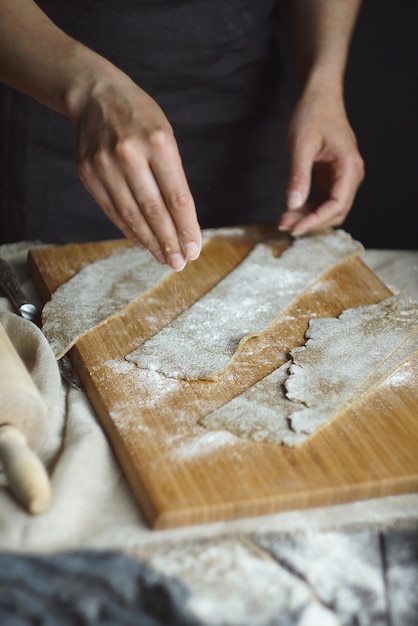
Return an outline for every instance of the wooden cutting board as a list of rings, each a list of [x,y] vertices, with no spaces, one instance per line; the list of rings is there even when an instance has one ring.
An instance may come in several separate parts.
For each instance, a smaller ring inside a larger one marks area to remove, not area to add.
[[[294,303],[293,312],[297,314],[297,324],[281,318],[258,338],[250,341],[219,381],[170,381],[170,393],[159,394],[148,374],[123,358],[155,332],[155,319],[161,328],[182,312],[171,295],[183,291],[182,308],[189,306],[244,258],[256,241],[277,237],[277,231],[262,227],[247,227],[245,237],[212,240],[199,259],[180,273],[175,273],[151,299],[142,298],[101,326],[80,339],[70,352],[70,356],[142,510],[152,528],[158,529],[266,514],[284,510],[313,507],[415,491],[418,487],[418,359],[412,359],[405,365],[414,384],[402,384],[398,375],[397,384],[374,389],[347,409],[339,418],[296,449],[246,441],[228,434],[208,432],[197,423],[199,419],[258,381],[283,363],[283,354],[304,342],[304,336],[310,317],[337,317],[345,308],[378,302],[392,293],[358,257],[352,257],[341,263],[327,275],[327,282],[332,288],[309,289]],[[55,289],[85,265],[131,245],[123,240],[60,246],[32,250],[29,255],[29,268],[42,298],[46,301]],[[146,326],[149,319],[154,319],[153,327]],[[277,247],[288,245],[282,238]]]

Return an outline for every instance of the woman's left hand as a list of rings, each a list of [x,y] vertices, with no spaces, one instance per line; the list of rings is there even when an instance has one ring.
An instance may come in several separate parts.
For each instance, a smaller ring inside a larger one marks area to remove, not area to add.
[[[342,224],[350,210],[359,186],[364,178],[364,163],[358,149],[356,139],[347,118],[342,98],[304,94],[295,107],[288,126],[288,142],[290,153],[290,173],[287,186],[286,210],[279,218],[279,228],[295,235],[302,235],[311,231],[336,226]],[[315,181],[314,192],[310,198],[313,180]]]

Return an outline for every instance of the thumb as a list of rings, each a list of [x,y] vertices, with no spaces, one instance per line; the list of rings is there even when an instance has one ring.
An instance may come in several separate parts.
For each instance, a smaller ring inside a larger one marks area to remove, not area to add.
[[[286,204],[288,209],[292,210],[301,208],[306,202],[310,191],[311,181],[312,163],[313,159],[308,150],[301,148],[295,148],[291,150],[291,164],[286,193]]]

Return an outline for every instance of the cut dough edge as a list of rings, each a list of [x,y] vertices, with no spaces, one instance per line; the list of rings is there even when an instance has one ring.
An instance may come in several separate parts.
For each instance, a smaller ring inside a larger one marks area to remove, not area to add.
[[[129,309],[134,309],[138,302],[149,297],[167,281],[171,280],[173,273],[167,266],[161,266],[149,256],[145,257],[142,265],[147,265],[151,261],[155,263],[154,272],[156,279],[147,289],[134,295],[131,299],[120,306],[115,305],[112,312],[93,324],[87,326],[81,330],[77,330],[70,339],[67,328],[64,333],[62,329],[57,331],[50,327],[49,318],[53,317],[55,325],[57,315],[54,309],[62,310],[63,306],[59,302],[62,295],[64,297],[70,287],[82,281],[88,275],[98,272],[104,267],[130,255],[141,253],[149,255],[146,251],[140,251],[135,248],[129,248],[111,254],[93,263],[85,265],[73,276],[55,290],[50,299],[45,305],[42,312],[43,326],[43,331],[51,345],[58,361],[81,339],[122,315],[129,314]],[[223,239],[231,241],[241,238],[245,241],[252,241],[255,246],[260,236],[256,228],[256,232],[249,231],[244,227],[209,229],[202,231],[202,251],[208,243]],[[63,342],[63,336],[68,339]],[[137,270],[142,266],[139,263]],[[79,312],[73,311],[74,315]]]
[[[295,433],[294,439],[287,438],[283,441],[283,445],[287,447],[294,447],[310,440],[315,435],[337,421],[341,417],[346,413],[348,409],[355,410],[357,406],[362,404],[380,388],[392,379],[394,375],[412,361],[418,361],[418,350],[415,350],[407,357],[382,376],[374,381],[370,387],[361,386],[353,392],[352,396],[338,407],[328,418],[318,425],[316,429],[309,433]],[[358,390],[359,394],[354,398]]]
[[[249,333],[240,339],[234,353],[225,366],[208,374],[196,376],[181,372],[172,373],[162,370],[159,366],[153,367],[140,364],[136,355],[140,355],[142,347],[138,348],[124,358],[128,361],[135,363],[138,367],[155,371],[167,378],[171,378],[190,381],[202,381],[215,382],[220,380],[228,369],[233,366],[235,362],[240,356],[248,341],[255,338],[268,334],[281,318],[285,317],[291,308],[297,306],[297,302],[303,298],[307,292],[326,279],[328,275],[335,271],[338,267],[347,262],[351,259],[359,256],[364,250],[362,245],[353,239],[344,231],[335,231],[334,236],[347,237],[346,244],[351,244],[352,249],[343,256],[323,270],[308,283],[298,295],[275,316],[271,320],[264,328]],[[288,253],[290,248],[284,250],[284,254]],[[306,241],[310,241],[307,236]]]
[[[197,378],[190,378],[185,380],[199,380],[218,381],[240,356],[241,353],[248,341],[269,333],[279,321],[282,317],[286,317],[287,313],[294,307],[298,300],[303,298],[305,294],[317,284],[326,279],[327,275],[331,273],[350,258],[356,257],[360,254],[360,250],[342,259],[332,266],[328,268],[323,272],[304,289],[295,300],[291,303],[270,322],[270,324],[258,332],[250,333],[241,339],[237,347],[237,349],[230,362],[223,368],[217,372],[214,373],[201,379]]]
[[[292,426],[293,415],[306,406],[301,400],[289,397],[285,386],[290,378],[290,372],[293,361],[292,357],[280,367],[238,396],[199,420],[199,424],[209,430],[226,430],[234,435],[247,440],[291,447],[299,445],[333,422],[344,413],[366,399],[377,388],[388,380],[410,360],[418,357],[418,329],[416,325],[395,347],[386,354],[366,377],[353,386],[348,395],[341,403],[328,410],[326,403],[324,409],[326,413],[324,419],[316,423],[312,431],[294,430]],[[397,299],[401,301],[404,296],[400,295],[387,298],[377,305],[368,305],[345,310],[340,316],[360,308],[375,307]],[[274,434],[266,430],[266,424],[269,424],[269,414],[274,420]],[[418,305],[406,299],[406,305],[418,310]],[[246,412],[255,409],[255,417],[247,419]],[[260,399],[262,395],[267,398],[267,402],[260,409]],[[304,346],[297,348],[295,352],[308,348],[309,337]],[[273,408],[270,403],[273,395],[276,404]],[[263,410],[266,418],[263,422],[260,416]],[[327,321],[340,318],[322,318]],[[257,393],[259,389],[258,400],[253,400]],[[321,322],[321,318],[314,321]],[[291,376],[298,376],[294,372]]]
[[[65,343],[55,339],[48,329],[48,322],[45,323],[49,309],[56,306],[56,297],[63,293],[68,289],[68,285],[71,281],[75,281],[88,272],[92,272],[93,265],[97,269],[107,262],[116,258],[120,258],[127,253],[136,253],[135,249],[128,248],[128,249],[108,256],[94,263],[84,267],[72,278],[61,286],[52,294],[52,298],[44,307],[42,315],[43,319],[43,331],[54,350],[57,361],[61,358],[82,338],[94,331],[110,322],[114,318],[120,315],[122,311],[128,311],[140,299],[149,295],[157,285],[168,278],[170,270],[166,269],[167,275],[162,275],[155,284],[144,291],[127,304],[118,307],[110,314],[91,326],[87,326],[84,330],[81,330],[74,334],[73,338],[66,341],[64,346],[57,349],[56,345]]]
[[[355,410],[356,406],[362,403],[380,387],[391,380],[394,374],[403,369],[404,366],[414,360],[418,360],[418,350],[414,350],[406,358],[373,382],[371,386],[367,387],[361,385],[358,390],[354,391],[351,397],[333,411],[316,429],[309,433],[299,432],[292,430],[291,421],[288,414],[281,415],[277,414],[277,419],[282,421],[277,430],[278,436],[274,439],[266,440],[256,434],[257,430],[254,430],[251,437],[241,434],[236,430],[224,427],[217,427],[212,424],[213,416],[222,411],[228,410],[228,406],[238,400],[242,399],[245,393],[238,396],[215,411],[200,419],[198,423],[207,430],[218,431],[226,431],[240,438],[260,443],[267,443],[273,445],[281,445],[285,447],[297,447],[307,442],[314,436],[338,420],[349,408]],[[283,373],[291,366],[291,359],[254,386],[255,387],[275,374],[281,369]],[[284,394],[278,397],[278,404],[281,402],[288,402],[290,407],[294,408],[298,405],[297,401],[291,400]],[[284,373],[281,385],[287,381]],[[358,396],[354,398],[355,393],[359,390]]]

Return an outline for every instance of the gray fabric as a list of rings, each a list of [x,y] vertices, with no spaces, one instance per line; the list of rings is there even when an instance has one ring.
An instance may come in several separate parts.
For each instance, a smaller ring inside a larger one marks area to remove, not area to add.
[[[382,541],[387,587],[388,591],[387,596],[389,607],[389,620],[390,626],[416,626],[418,622],[418,527],[414,532],[407,533],[401,530],[396,530],[383,536]]]
[[[285,539],[272,535],[257,536],[253,539],[261,548],[269,552],[280,564],[297,578],[306,582],[314,591],[320,602],[338,616],[343,626],[415,626],[418,622],[418,526],[411,529],[389,529],[379,533],[367,529],[344,533],[312,533],[306,536],[294,535]]]
[[[130,626],[136,624],[146,626],[169,625],[277,626],[416,626],[418,617],[418,525],[411,528],[376,531],[365,529],[357,531],[251,535],[234,538],[160,544],[148,549],[137,560],[118,552],[81,551],[42,557],[19,556],[8,553],[0,554],[0,622],[2,626],[25,626],[30,624],[99,626],[106,625]],[[248,590],[248,582],[258,589],[262,577],[263,594],[258,597]],[[203,570],[198,554],[211,556]],[[237,569],[233,578],[225,565],[235,564]],[[210,595],[215,589],[218,597]]]
[[[91,626],[95,625],[118,626],[174,626],[178,625],[197,626],[197,622],[181,608],[187,593],[180,583],[166,579],[142,564],[122,554],[110,553],[76,552],[44,557],[29,557],[0,554],[0,622],[2,626],[22,626],[32,624],[41,624],[47,626]]]

